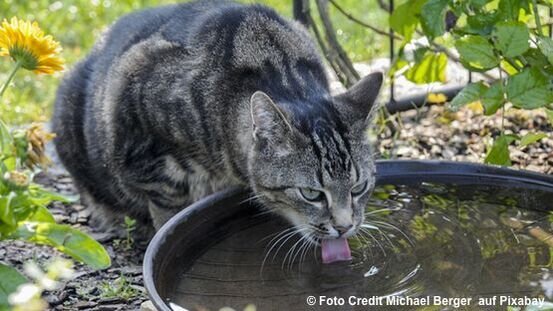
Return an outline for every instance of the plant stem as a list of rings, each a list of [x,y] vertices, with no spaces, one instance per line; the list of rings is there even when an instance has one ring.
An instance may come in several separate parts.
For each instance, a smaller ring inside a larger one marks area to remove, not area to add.
[[[505,114],[505,105],[503,105],[502,107],[502,111],[501,128],[501,136],[505,135],[504,134],[504,130]]]
[[[537,2],[537,0],[532,0],[532,3],[536,25],[537,30],[540,36],[544,37],[543,30],[541,24]]]
[[[499,82],[501,86],[502,96],[503,98],[501,108],[502,109],[501,114],[501,136],[505,135],[504,134],[504,130],[505,112],[505,99],[506,95],[505,94],[506,92],[505,85],[507,81],[506,78],[504,81],[503,77],[503,73],[501,69],[501,65],[499,65]]]
[[[16,61],[15,67],[13,69],[9,75],[7,80],[0,91],[0,100],[11,81],[15,75],[16,72],[20,69],[22,64],[20,61]]]

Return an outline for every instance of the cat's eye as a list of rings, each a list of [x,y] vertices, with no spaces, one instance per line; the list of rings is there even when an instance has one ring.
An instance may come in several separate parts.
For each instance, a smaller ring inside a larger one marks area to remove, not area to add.
[[[323,200],[324,198],[324,193],[321,191],[316,190],[308,188],[299,188],[299,191],[302,197],[306,200],[312,202],[319,202]]]
[[[354,196],[358,196],[364,193],[365,192],[368,185],[368,180],[365,180],[365,181],[354,186],[351,190],[352,195]]]

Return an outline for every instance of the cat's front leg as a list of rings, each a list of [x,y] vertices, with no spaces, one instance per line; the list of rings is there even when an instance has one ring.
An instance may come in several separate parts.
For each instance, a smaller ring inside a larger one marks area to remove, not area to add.
[[[139,158],[127,160],[128,165],[124,168],[121,180],[124,181],[126,192],[129,196],[136,198],[140,198],[143,208],[147,207],[149,213],[154,227],[157,230],[170,218],[188,205],[192,203],[190,177],[193,172],[182,165],[172,156],[165,154],[153,156],[153,152],[142,152]]]
[[[152,220],[152,223],[156,231],[157,231],[171,218],[182,209],[169,208],[160,206],[150,201],[148,205],[148,209]]]

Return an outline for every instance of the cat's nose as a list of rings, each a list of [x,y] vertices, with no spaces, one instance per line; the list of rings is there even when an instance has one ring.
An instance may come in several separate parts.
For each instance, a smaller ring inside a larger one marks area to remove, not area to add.
[[[350,225],[346,226],[334,226],[334,228],[339,234],[340,237],[350,230],[353,226],[351,223]]]

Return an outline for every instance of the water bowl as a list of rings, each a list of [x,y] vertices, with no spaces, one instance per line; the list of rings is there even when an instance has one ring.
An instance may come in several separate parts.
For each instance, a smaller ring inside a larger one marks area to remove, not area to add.
[[[490,298],[489,303],[498,307],[502,296],[536,303],[538,298],[553,301],[553,176],[480,165],[437,161],[382,161],[377,164],[377,187],[366,209],[366,224],[357,236],[348,240],[354,257],[351,261],[326,265],[321,262],[319,248],[287,230],[289,224],[275,216],[264,212],[249,199],[249,194],[237,189],[228,189],[205,198],[182,211],[165,224],[149,244],[144,261],[144,281],[151,299],[158,310],[217,310],[227,306],[239,311],[251,304],[259,310],[336,310],[336,306],[320,301],[321,296],[343,298],[345,310],[356,309],[349,300],[353,297],[373,300],[354,301],[354,304],[389,305],[401,306],[410,303],[408,310],[420,309],[404,298],[430,299],[443,298],[440,309],[452,309],[447,298],[464,298],[473,309],[480,310],[479,304]],[[316,296],[315,306],[310,306],[309,296]],[[435,305],[437,301],[418,301],[427,305]]]

